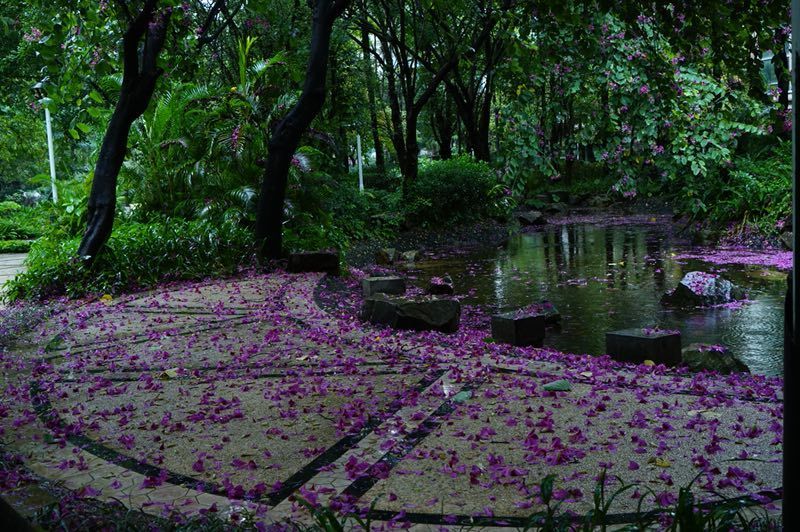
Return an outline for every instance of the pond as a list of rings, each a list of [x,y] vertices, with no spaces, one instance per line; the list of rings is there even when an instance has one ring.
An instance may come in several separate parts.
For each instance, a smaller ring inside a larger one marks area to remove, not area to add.
[[[619,329],[656,326],[681,330],[683,346],[696,342],[725,345],[745,362],[753,373],[776,375],[782,373],[783,307],[786,274],[766,266],[716,265],[700,260],[679,258],[690,247],[674,235],[668,220],[650,218],[649,223],[617,225],[580,224],[548,225],[539,231],[517,234],[502,247],[439,257],[418,264],[410,274],[418,286],[425,286],[430,276],[451,274],[466,310],[475,305],[487,314],[519,308],[544,299],[552,301],[564,317],[560,328],[549,330],[544,345],[566,352],[597,355],[605,353],[605,332]],[[662,295],[676,286],[686,272],[695,270],[719,273],[745,289],[751,302],[737,309],[717,308],[678,310],[663,307],[659,301]]]

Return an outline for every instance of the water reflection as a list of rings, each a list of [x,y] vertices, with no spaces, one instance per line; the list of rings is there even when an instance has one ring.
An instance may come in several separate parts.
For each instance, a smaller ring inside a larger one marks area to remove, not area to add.
[[[698,261],[677,261],[672,256],[685,245],[670,235],[666,228],[657,225],[601,227],[589,225],[549,226],[543,231],[518,235],[512,238],[505,248],[480,252],[453,259],[440,260],[420,265],[420,277],[424,283],[429,276],[450,273],[456,282],[459,293],[469,293],[464,303],[484,305],[491,311],[517,308],[542,299],[552,300],[563,314],[562,328],[548,335],[545,344],[568,352],[602,354],[605,348],[604,332],[615,329],[654,326],[681,330],[684,345],[694,342],[722,343],[739,355],[756,373],[775,374],[782,372],[783,276],[760,267],[716,266]],[[754,302],[738,310],[714,309],[679,311],[664,308],[658,303],[662,294],[676,285],[685,273],[692,270],[717,271],[746,289]]]

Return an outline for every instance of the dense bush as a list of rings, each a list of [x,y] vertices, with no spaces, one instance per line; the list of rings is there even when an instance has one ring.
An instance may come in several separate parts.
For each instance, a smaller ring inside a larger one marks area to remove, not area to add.
[[[370,189],[376,189],[388,191],[393,191],[398,189],[402,183],[402,178],[397,170],[389,170],[383,173],[379,172],[376,169],[366,168],[363,171],[363,179],[365,188]]]
[[[32,207],[24,207],[12,201],[0,202],[0,241],[27,240],[38,238],[47,230],[51,213],[47,205]]]
[[[0,253],[22,253],[26,252],[30,249],[31,245],[31,241],[27,240],[0,240]]]
[[[425,225],[433,223],[473,220],[491,213],[490,207],[493,202],[489,201],[496,184],[494,173],[486,163],[476,162],[466,156],[462,156],[447,160],[425,160],[421,161],[418,177],[410,186],[408,192],[408,201],[405,207],[406,217],[415,224]]]
[[[734,157],[730,169],[725,171],[716,179],[711,179],[699,190],[695,197],[684,199],[693,203],[691,209],[696,211],[699,218],[706,220],[714,225],[723,225],[735,221],[743,227],[748,224],[754,225],[761,233],[768,234],[781,228],[781,221],[788,218],[791,213],[791,177],[792,173],[791,142],[785,141],[776,145],[764,147],[760,151]]]
[[[28,271],[9,283],[7,297],[11,300],[22,298],[41,298],[65,294],[73,298],[90,293],[117,293],[128,290],[149,287],[163,282],[185,279],[195,279],[234,274],[240,267],[252,264],[253,253],[252,232],[229,222],[213,223],[205,221],[188,221],[177,219],[164,219],[163,221],[146,224],[136,223],[123,224],[116,228],[104,251],[89,271],[75,259],[79,238],[65,240],[47,237],[41,239],[32,246],[27,262]]]

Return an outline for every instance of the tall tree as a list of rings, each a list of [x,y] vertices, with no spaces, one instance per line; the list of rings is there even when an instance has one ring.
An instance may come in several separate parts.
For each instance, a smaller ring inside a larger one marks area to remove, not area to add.
[[[121,89],[115,108],[106,130],[95,167],[91,190],[88,202],[88,224],[78,250],[78,255],[84,262],[91,264],[111,234],[115,215],[117,179],[127,150],[127,143],[131,125],[148,107],[158,79],[164,71],[157,64],[158,57],[163,47],[172,10],[157,10],[159,0],[146,0],[137,16],[130,15],[126,2],[121,2],[121,8],[128,20],[128,26],[123,38],[122,57],[124,70]]]
[[[282,234],[284,203],[290,163],[299,143],[301,137],[321,110],[325,100],[325,86],[332,29],[335,21],[349,4],[349,0],[314,0],[310,53],[303,90],[297,102],[288,113],[276,126],[272,132],[268,146],[268,154],[261,183],[256,222],[255,233],[259,261],[281,258],[282,254]]]

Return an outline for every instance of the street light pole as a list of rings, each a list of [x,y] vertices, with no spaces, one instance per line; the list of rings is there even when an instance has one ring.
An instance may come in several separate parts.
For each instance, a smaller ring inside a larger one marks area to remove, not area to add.
[[[51,183],[51,187],[53,203],[58,205],[58,194],[56,184],[56,174],[54,152],[53,138],[50,113],[49,109],[46,105],[45,108],[46,129],[49,157],[49,162]]]

